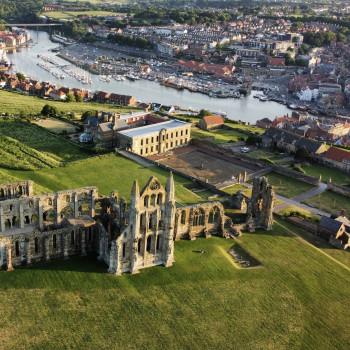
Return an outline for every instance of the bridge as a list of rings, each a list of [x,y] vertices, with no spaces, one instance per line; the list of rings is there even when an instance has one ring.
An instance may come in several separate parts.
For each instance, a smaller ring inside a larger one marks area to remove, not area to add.
[[[19,24],[7,23],[9,24],[4,24],[4,26],[11,27],[48,27],[61,26],[64,24],[60,23],[50,23],[44,24],[46,23],[28,24]]]

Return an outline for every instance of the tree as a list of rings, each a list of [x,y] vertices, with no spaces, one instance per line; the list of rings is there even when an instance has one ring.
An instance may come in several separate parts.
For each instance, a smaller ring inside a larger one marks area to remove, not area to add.
[[[259,136],[253,135],[249,135],[246,141],[246,144],[249,145],[254,145],[258,144],[262,142],[262,140]]]
[[[16,77],[22,82],[26,79],[25,75],[23,73],[19,72],[17,74],[16,72]]]
[[[292,58],[290,53],[285,53],[284,58],[285,58],[285,62],[287,66],[289,65],[293,65],[295,63],[293,58]]]
[[[300,162],[304,162],[309,159],[310,156],[305,146],[302,147],[297,149],[295,154],[294,158]]]
[[[66,95],[66,102],[75,102],[76,100],[76,98],[73,94],[69,93]]]
[[[201,109],[198,115],[198,117],[203,118],[201,117],[210,116],[213,114],[209,111],[204,109]]]
[[[95,116],[96,112],[95,110],[91,110],[89,111],[85,111],[81,116],[81,121],[83,122],[90,116]]]
[[[84,100],[82,96],[80,95],[75,95],[75,98],[76,102],[83,102]]]
[[[59,112],[57,108],[48,104],[46,104],[43,108],[41,112],[42,115],[46,117],[50,116],[51,117],[55,117],[59,115]]]

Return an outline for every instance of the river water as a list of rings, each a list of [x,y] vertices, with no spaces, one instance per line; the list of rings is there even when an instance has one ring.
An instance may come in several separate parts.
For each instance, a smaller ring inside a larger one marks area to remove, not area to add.
[[[9,53],[8,57],[14,64],[13,70],[21,72],[34,79],[42,81],[48,81],[57,85],[62,85],[73,88],[80,88],[89,90],[93,92],[101,90],[106,92],[122,94],[135,96],[136,100],[144,102],[156,102],[168,105],[178,105],[185,108],[192,108],[198,110],[203,108],[213,111],[219,111],[226,112],[229,119],[240,120],[253,123],[262,118],[267,117],[271,119],[277,116],[282,116],[289,112],[286,106],[270,101],[262,102],[250,95],[242,99],[232,99],[234,98],[220,99],[211,97],[198,93],[193,93],[187,90],[178,90],[160,85],[156,82],[141,79],[141,80],[133,82],[128,80],[121,82],[112,79],[111,82],[102,82],[97,75],[91,75],[92,84],[88,85],[82,83],[74,78],[63,72],[65,79],[59,79],[36,64],[41,60],[36,55],[43,54],[53,57],[64,66],[70,63],[58,57],[49,50],[58,46],[58,44],[50,42],[48,33],[40,31],[29,30],[35,46],[29,48],[21,48],[15,53]]]

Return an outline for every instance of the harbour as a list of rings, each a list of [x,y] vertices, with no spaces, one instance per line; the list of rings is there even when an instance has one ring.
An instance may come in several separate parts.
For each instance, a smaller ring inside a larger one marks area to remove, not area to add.
[[[124,79],[124,75],[117,75],[113,78],[108,76],[89,74],[83,69],[64,60],[50,50],[58,48],[58,44],[51,42],[48,33],[40,31],[29,30],[34,44],[30,47],[23,47],[12,53],[8,53],[8,57],[13,63],[12,71],[21,72],[27,76],[37,80],[50,82],[59,86],[84,89],[94,92],[101,91],[135,96],[136,100],[144,102],[157,102],[166,105],[176,105],[186,109],[199,110],[204,108],[214,112],[220,112],[226,114],[228,118],[253,123],[262,118],[274,118],[291,112],[285,105],[272,101],[262,102],[249,94],[243,98],[219,98],[185,89],[179,89],[159,84],[157,78],[145,79]],[[58,72],[59,78],[38,65],[43,55],[51,60],[51,69]],[[80,78],[75,77],[73,72],[78,73]],[[72,50],[75,45],[71,45],[67,50]],[[101,56],[109,51],[100,51]],[[93,48],[87,47],[86,52]],[[73,74],[66,73],[69,69]],[[126,73],[126,77],[132,75]]]

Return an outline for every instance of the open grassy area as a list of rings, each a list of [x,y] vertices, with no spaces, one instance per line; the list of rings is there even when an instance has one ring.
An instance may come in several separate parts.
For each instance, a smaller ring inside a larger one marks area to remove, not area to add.
[[[350,300],[349,252],[332,249],[325,243],[318,249],[308,243],[313,237],[303,238],[304,233],[285,222],[279,221],[274,224],[274,231],[245,234],[237,240],[238,246],[258,260],[264,266],[250,269],[238,269],[233,259],[227,252],[230,247],[235,248],[236,241],[217,238],[175,242],[175,263],[171,268],[157,267],[142,270],[139,275],[126,274],[120,277],[106,274],[104,265],[97,262],[94,256],[53,261],[49,264],[38,264],[31,268],[18,268],[12,272],[0,271],[0,310],[2,336],[0,342],[2,349],[137,349],[310,349],[348,349],[350,338],[342,325],[348,324],[349,316],[347,306]],[[198,249],[203,249],[205,254],[197,254]]]
[[[322,178],[322,182],[327,182],[330,177],[332,178],[332,182],[336,184],[345,185],[349,185],[350,183],[350,176],[343,173],[335,169],[331,169],[317,164],[314,164],[310,163],[312,164],[302,166],[304,170],[305,170],[307,174],[318,178],[321,174]]]
[[[286,217],[293,216],[301,217],[307,219],[308,221],[312,221],[316,222],[320,220],[321,218],[320,216],[314,213],[297,206],[291,205],[290,205],[278,211],[278,214]],[[295,214],[298,213],[297,215]]]
[[[308,184],[292,178],[282,175],[275,173],[270,173],[264,176],[267,177],[270,184],[274,186],[275,193],[285,197],[290,198],[301,194],[313,188],[314,186]],[[253,180],[248,181],[252,182]]]
[[[55,19],[70,19],[75,18],[80,15],[97,16],[102,16],[104,17],[110,15],[112,16],[117,14],[117,13],[109,11],[48,11],[43,13],[44,16]]]
[[[220,189],[223,191],[230,194],[234,194],[238,191],[241,190],[245,196],[251,197],[252,189],[239,184],[236,184],[234,185]]]
[[[138,179],[141,190],[152,175],[156,176],[165,187],[168,172],[155,166],[149,167],[144,167],[124,157],[113,154],[109,154],[104,156],[89,158],[81,161],[70,163],[64,167],[60,167],[52,169],[45,169],[33,171],[23,171],[2,169],[0,176],[0,183],[7,182],[9,178],[13,180],[23,180],[32,179],[36,184],[36,193],[51,192],[85,186],[98,186],[100,194],[109,195],[112,190],[118,190],[120,195],[129,200],[131,190],[134,179]],[[186,188],[182,185],[190,183],[188,179],[175,175],[176,198],[180,203],[189,204],[203,202],[207,201]]]
[[[50,131],[59,134],[65,131],[68,133],[74,133],[77,127],[73,125],[58,119],[53,118],[49,118],[47,119],[41,119],[34,122],[34,124],[35,124],[49,130]]]
[[[68,141],[62,137],[54,135],[37,126],[36,125],[18,120],[10,120],[0,119],[0,133],[16,140],[28,147],[40,152],[49,157],[59,162],[73,161],[84,158],[91,155],[91,152],[86,151],[85,149],[73,143]],[[21,144],[19,144],[17,148],[21,148]],[[2,162],[0,158],[0,165]]]
[[[222,143],[226,143],[230,141],[232,142],[236,142],[241,138],[247,139],[248,135],[234,130],[223,130],[219,129],[219,130],[208,131],[202,130],[198,128],[194,128],[191,132],[191,137],[196,138],[203,140],[207,140],[213,143],[217,144]]]
[[[41,111],[44,105],[48,104],[57,107],[59,111],[62,111],[66,113],[73,112],[77,114],[81,114],[88,110],[99,110],[121,113],[136,109],[129,107],[117,107],[110,104],[103,104],[91,102],[87,103],[83,102],[70,102],[72,103],[65,102],[46,100],[34,96],[30,96],[16,92],[11,92],[0,90],[0,114],[3,113],[18,114],[22,110],[28,114],[40,114]]]
[[[307,199],[302,202],[313,206],[319,209],[339,216],[342,209],[346,210],[348,216],[350,212],[350,201],[349,197],[346,197],[331,191],[326,191],[318,195]]]

